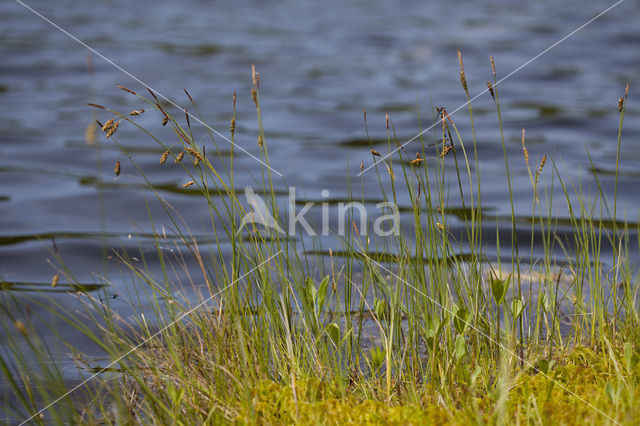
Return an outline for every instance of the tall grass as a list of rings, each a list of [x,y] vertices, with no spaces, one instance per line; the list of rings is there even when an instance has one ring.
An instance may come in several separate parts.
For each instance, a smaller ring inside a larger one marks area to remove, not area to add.
[[[638,280],[629,247],[637,231],[617,219],[617,185],[623,117],[629,89],[620,101],[620,128],[613,200],[608,198],[598,180],[595,194],[588,193],[545,156],[532,172],[523,132],[523,157],[531,180],[530,259],[519,246],[509,157],[506,149],[494,61],[489,89],[495,104],[508,187],[510,233],[507,244],[496,227],[496,260],[487,256],[486,228],[492,226],[482,213],[481,176],[472,106],[468,106],[472,145],[468,147],[446,108],[435,108],[434,145],[421,136],[419,152],[414,159],[401,144],[389,115],[386,120],[388,157],[371,149],[381,197],[397,204],[401,195],[410,200],[410,211],[397,234],[379,238],[363,231],[350,211],[341,249],[329,250],[326,262],[317,260],[322,241],[291,237],[253,225],[239,233],[239,221],[247,212],[235,180],[236,94],[229,132],[230,155],[224,156],[213,133],[205,146],[195,142],[191,119],[206,120],[188,91],[189,111],[168,110],[150,89],[147,96],[122,88],[175,133],[179,146],[162,140],[136,121],[141,109],[127,114],[94,104],[106,121],[101,124],[109,143],[117,144],[171,221],[168,227],[158,228],[150,214],[159,270],[149,268],[145,254],[117,252],[134,313],[125,320],[103,296],[83,295],[85,310],[77,314],[51,303],[43,307],[72,324],[102,348],[110,360],[98,365],[78,354],[80,373],[91,381],[76,390],[47,361],[47,349],[27,319],[7,308],[13,297],[3,294],[4,332],[17,336],[0,353],[0,367],[17,403],[6,404],[11,418],[31,421],[184,424],[230,421],[251,423],[419,421],[484,422],[575,420],[576,415],[599,422],[634,422],[640,418],[636,405],[638,373]],[[119,125],[135,126],[162,148],[161,164],[172,160],[183,168],[186,189],[197,187],[211,218],[211,250],[204,250],[178,212],[163,196],[119,138]],[[269,141],[261,121],[259,75],[253,70],[252,96],[257,114],[261,167],[256,183],[275,220],[286,230],[289,212],[279,206],[268,154]],[[563,228],[553,213],[553,185],[561,186],[569,216]],[[189,283],[177,282],[183,275],[206,284],[194,299]],[[468,101],[471,97],[460,54],[460,79]],[[534,258],[533,239],[539,235],[545,256]],[[181,253],[192,257],[199,269],[189,270]],[[551,188],[541,188],[543,172],[550,175]],[[170,254],[159,247],[172,243],[180,254]],[[462,224],[454,226],[450,218],[455,210]],[[73,283],[73,276],[61,266],[60,273]],[[75,391],[50,406],[66,389]],[[153,311],[142,308],[151,299]]]

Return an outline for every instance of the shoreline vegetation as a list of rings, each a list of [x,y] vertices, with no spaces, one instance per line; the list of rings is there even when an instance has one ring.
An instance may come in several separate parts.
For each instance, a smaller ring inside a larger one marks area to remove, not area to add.
[[[410,424],[557,423],[638,424],[640,420],[640,346],[637,260],[631,256],[640,231],[618,218],[618,176],[623,123],[629,84],[617,103],[620,115],[613,194],[605,194],[594,166],[595,187],[590,191],[568,178],[546,154],[534,165],[522,131],[522,149],[529,176],[531,200],[531,221],[518,223],[504,132],[494,60],[486,90],[494,103],[499,125],[497,134],[503,153],[511,212],[509,237],[497,236],[497,263],[487,257],[487,230],[494,218],[482,217],[481,176],[470,93],[459,51],[461,89],[465,90],[471,132],[463,138],[447,109],[434,107],[433,141],[422,133],[412,146],[418,154],[408,154],[387,115],[387,153],[369,147],[378,181],[376,196],[395,205],[401,196],[411,201],[408,222],[395,235],[364,235],[353,210],[348,210],[342,246],[324,252],[318,238],[311,242],[248,223],[241,236],[237,230],[248,211],[235,181],[236,94],[223,152],[218,146],[222,135],[211,132],[205,145],[197,144],[193,129],[206,121],[188,91],[189,109],[174,108],[148,88],[144,94],[119,86],[127,95],[137,97],[141,107],[124,114],[93,102],[106,142],[119,145],[123,155],[114,166],[114,175],[137,172],[170,221],[161,225],[150,215],[155,253],[108,252],[119,266],[133,313],[125,318],[117,314],[115,295],[107,292],[110,281],[98,282],[97,293],[77,291],[83,309],[72,312],[53,299],[19,298],[9,291],[1,292],[2,324],[8,343],[0,352],[4,412],[9,422],[115,424],[199,424],[227,422],[245,424]],[[119,127],[133,126],[160,146],[159,164],[184,168],[184,191],[198,190],[211,219],[211,240],[204,251],[176,209],[167,202],[119,137]],[[36,304],[75,328],[101,349],[106,356],[93,360],[65,341],[83,379],[74,384],[66,383],[45,342],[45,335],[58,335],[55,329],[38,329],[28,304]],[[254,185],[276,223],[288,224],[269,163],[268,138],[262,126],[259,73],[253,69],[251,95],[257,114],[261,166]],[[136,121],[142,115],[158,114],[158,125],[171,127],[176,137],[168,143]],[[78,290],[80,286],[56,249],[51,252],[57,263],[52,288],[62,279]],[[561,226],[553,213],[555,204],[562,204],[570,213]],[[565,199],[552,199],[553,191],[541,184],[544,172]],[[365,193],[353,194],[353,182],[348,180],[352,201],[365,201]],[[188,271],[183,256],[190,256],[199,267]],[[455,234],[451,229],[451,211],[458,211]],[[534,256],[534,238],[545,254]],[[158,271],[148,266],[151,257],[162,266]],[[530,234],[530,246],[516,236]],[[159,247],[170,245],[176,249],[172,254]]]

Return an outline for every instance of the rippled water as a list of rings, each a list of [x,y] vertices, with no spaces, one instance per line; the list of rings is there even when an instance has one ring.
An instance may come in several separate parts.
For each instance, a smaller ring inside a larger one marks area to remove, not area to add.
[[[252,63],[260,71],[261,103],[271,163],[303,200],[322,200],[321,189],[330,190],[329,200],[346,199],[348,174],[356,183],[360,162],[371,163],[362,116],[366,107],[369,132],[374,140],[386,140],[385,113],[389,113],[401,141],[408,140],[432,123],[431,104],[454,110],[466,100],[458,79],[457,47],[462,50],[472,96],[484,90],[491,75],[489,56],[493,55],[501,79],[609,6],[603,2],[507,1],[418,2],[345,1],[341,2],[216,2],[192,1],[146,4],[116,0],[94,4],[76,1],[27,2],[33,8],[114,63],[108,63],[15,1],[0,3],[0,278],[4,291],[33,299],[32,287],[49,288],[54,269],[46,262],[55,246],[79,281],[89,286],[101,282],[99,275],[116,277],[102,259],[108,248],[152,249],[151,241],[129,237],[151,231],[147,203],[154,209],[153,197],[145,191],[137,173],[115,146],[101,138],[92,146],[85,142],[85,128],[97,118],[85,102],[103,104],[125,112],[140,106],[133,97],[115,88],[120,84],[140,92],[144,85],[119,70],[118,66],[156,91],[187,107],[186,87],[213,128],[227,134],[234,90],[238,93],[237,144],[258,157],[256,114],[250,97]],[[638,222],[640,147],[639,111],[634,85],[640,81],[640,28],[637,24],[640,2],[627,0],[513,75],[499,86],[505,133],[515,191],[516,212],[525,224],[531,210],[531,191],[520,142],[522,128],[526,128],[527,144],[534,165],[547,153],[563,176],[595,187],[586,149],[591,153],[606,193],[612,194],[619,114],[616,105],[628,80],[632,85],[624,126],[618,210],[630,221]],[[121,126],[119,136],[167,200],[179,206],[195,235],[209,235],[208,211],[200,198],[180,189],[186,178],[180,167],[158,167],[161,148],[130,126]],[[473,102],[483,188],[483,205],[489,217],[510,214],[497,118],[491,97],[486,93]],[[237,156],[237,187],[253,184],[260,167],[249,155]],[[368,171],[363,178],[365,197],[373,202],[380,200],[376,172]],[[470,143],[467,112],[465,108],[452,117]],[[63,279],[52,297],[74,306],[66,291],[73,290]],[[157,113],[141,117],[141,124],[161,130]],[[556,185],[558,216],[568,217]],[[124,293],[124,283],[115,282],[105,294]],[[113,177],[113,163],[122,161],[122,177]],[[286,195],[286,183],[276,180],[277,190]],[[195,126],[196,139],[206,135],[205,128]],[[411,154],[419,149],[416,143],[406,146]],[[543,177],[548,184],[552,170],[550,166]],[[218,139],[221,150],[229,149],[224,140]],[[92,58],[94,72],[88,70],[88,56]],[[179,142],[166,130],[169,143]],[[426,142],[433,141],[433,133],[425,133]],[[375,147],[385,153],[386,142]],[[164,223],[159,212],[153,220]],[[101,192],[95,183],[104,181]],[[489,226],[495,235],[495,220]]]

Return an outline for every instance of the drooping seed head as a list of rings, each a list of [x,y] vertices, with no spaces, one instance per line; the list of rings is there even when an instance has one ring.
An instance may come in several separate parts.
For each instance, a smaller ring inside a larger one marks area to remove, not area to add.
[[[114,123],[114,119],[113,118],[104,123],[106,124],[104,124],[102,127],[102,131],[107,132],[112,127]]]
[[[184,151],[182,151],[175,159],[175,163],[177,163],[181,162],[184,156]]]
[[[161,165],[164,164],[168,157],[169,153],[169,152],[167,149],[162,155],[160,159],[160,163]]]
[[[111,137],[117,130],[119,126],[120,122],[121,121],[116,121],[118,122],[113,123],[111,127],[108,130],[106,136],[107,139]]]
[[[377,151],[372,149],[371,148],[370,153],[375,156],[379,156],[380,158],[381,154]]]
[[[130,116],[137,116],[142,114],[146,111],[143,109],[139,109],[141,110],[134,110],[129,113]]]
[[[536,173],[536,182],[537,182],[539,177],[546,162],[547,158],[546,154],[545,154],[542,159],[539,167]]]
[[[129,93],[137,96],[137,94],[133,91],[125,87],[119,85],[119,86],[116,87],[118,88]]]

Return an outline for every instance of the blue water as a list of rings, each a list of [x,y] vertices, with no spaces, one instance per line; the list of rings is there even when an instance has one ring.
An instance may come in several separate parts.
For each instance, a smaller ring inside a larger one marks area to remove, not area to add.
[[[104,277],[115,277],[112,265],[103,263],[104,248],[153,248],[151,242],[134,238],[136,233],[151,231],[147,203],[154,207],[153,197],[142,189],[139,175],[115,145],[99,136],[92,146],[85,141],[85,128],[97,118],[104,121],[110,117],[85,105],[90,101],[125,112],[141,106],[135,98],[116,88],[119,84],[144,94],[144,85],[186,107],[189,102],[182,89],[186,87],[213,128],[227,135],[234,91],[238,94],[237,144],[258,157],[256,113],[250,96],[252,63],[260,73],[260,97],[271,164],[287,181],[276,180],[276,188],[286,194],[286,185],[297,187],[302,200],[320,200],[324,188],[334,200],[347,197],[347,175],[359,184],[359,163],[372,164],[368,146],[352,143],[366,138],[362,111],[366,107],[369,132],[374,139],[386,139],[385,113],[389,113],[400,141],[408,140],[432,124],[431,105],[456,110],[466,99],[459,82],[456,48],[462,50],[471,96],[483,91],[491,75],[489,56],[493,54],[500,80],[611,5],[605,2],[540,0],[535,2],[498,1],[424,2],[416,1],[268,2],[131,2],[29,1],[25,3],[107,58],[107,62],[20,4],[7,0],[0,7],[0,279],[19,288],[48,288],[55,271],[48,261],[58,252],[80,283],[100,283]],[[521,148],[521,132],[524,127],[533,169],[545,153],[563,176],[595,189],[586,149],[594,159],[604,191],[612,194],[619,118],[617,106],[627,81],[632,83],[625,117],[618,205],[620,216],[637,222],[640,195],[636,191],[640,166],[640,111],[635,93],[640,79],[640,2],[627,0],[498,85],[517,215],[531,215],[531,190]],[[473,102],[483,188],[483,206],[495,216],[509,215],[504,166],[494,102],[486,93]],[[182,168],[158,166],[161,149],[129,125],[118,130],[119,140],[130,149],[152,182],[179,188],[186,181]],[[195,235],[209,235],[208,212],[200,199],[174,190],[161,193],[180,208]],[[237,186],[252,185],[260,169],[250,155],[237,156]],[[179,143],[174,134],[159,126],[159,114],[145,114],[138,122],[157,130],[170,143]],[[375,171],[363,174],[364,193],[373,200],[380,198]],[[466,109],[452,116],[469,145],[471,141]],[[64,276],[59,291],[49,296],[75,307]],[[33,305],[33,292],[8,291],[20,303]],[[125,283],[114,279],[103,292],[124,294]],[[556,184],[558,216],[568,217]],[[114,178],[113,163],[122,161],[122,177]],[[541,179],[548,184],[553,170],[548,165]],[[413,156],[420,146],[415,142],[405,148]],[[195,125],[196,137],[205,137],[205,129]],[[62,334],[73,340],[73,333],[60,325]],[[223,138],[217,138],[221,150],[229,149]],[[425,142],[433,142],[433,133],[426,132]],[[100,192],[95,184],[101,179],[106,184]],[[156,225],[167,220],[158,212]],[[387,153],[386,143],[375,148]],[[61,348],[59,363],[67,360]]]

